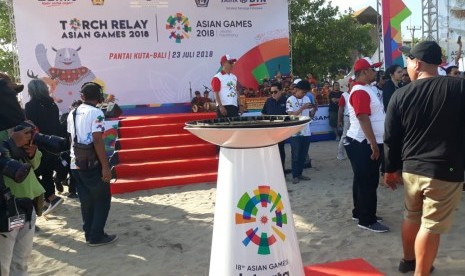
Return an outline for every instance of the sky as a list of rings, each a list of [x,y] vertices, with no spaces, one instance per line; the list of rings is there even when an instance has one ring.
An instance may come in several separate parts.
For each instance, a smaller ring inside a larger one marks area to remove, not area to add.
[[[406,28],[409,26],[413,26],[417,28],[421,27],[422,18],[421,17],[421,0],[403,0],[404,4],[412,11],[412,15],[406,19],[402,24],[402,37],[411,39],[412,33]],[[332,4],[334,6],[338,6],[341,11],[348,10],[349,6],[355,11],[363,8],[368,6],[372,6],[376,11],[377,0],[357,0],[353,1],[345,0],[331,0]],[[421,30],[417,30],[415,33],[415,37],[421,37]],[[330,0],[326,0],[329,2]]]

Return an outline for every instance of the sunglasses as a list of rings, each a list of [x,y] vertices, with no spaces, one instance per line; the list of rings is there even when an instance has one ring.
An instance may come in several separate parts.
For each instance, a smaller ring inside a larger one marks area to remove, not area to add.
[[[273,91],[269,91],[273,94],[275,94],[279,92],[280,91],[275,90],[271,90]]]
[[[410,54],[406,56],[408,57],[408,58],[412,60],[413,60],[416,58],[412,55]]]

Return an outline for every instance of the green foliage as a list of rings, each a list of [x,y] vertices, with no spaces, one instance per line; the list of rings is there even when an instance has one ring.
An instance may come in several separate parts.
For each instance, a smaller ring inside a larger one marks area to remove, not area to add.
[[[7,72],[10,76],[14,76],[13,65],[13,57],[14,53],[11,49],[11,26],[9,21],[8,12],[5,0],[0,0],[0,72]]]
[[[352,10],[345,14],[340,14],[337,7],[333,7],[330,2],[328,3],[324,0],[290,0],[291,41],[292,43],[292,62],[293,72],[295,75],[304,76],[310,72],[314,73],[317,77],[325,76],[329,73],[335,75],[338,69],[350,69],[352,66],[352,58],[354,50],[364,55],[372,55],[376,47],[370,37],[369,31],[374,27],[370,25],[361,25],[351,16]]]

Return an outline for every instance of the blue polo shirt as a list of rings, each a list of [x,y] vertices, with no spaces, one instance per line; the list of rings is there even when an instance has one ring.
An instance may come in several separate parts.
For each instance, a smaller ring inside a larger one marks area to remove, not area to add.
[[[261,112],[262,114],[267,115],[287,115],[286,108],[286,98],[285,96],[281,96],[278,100],[276,100],[272,97],[268,98],[265,103]]]

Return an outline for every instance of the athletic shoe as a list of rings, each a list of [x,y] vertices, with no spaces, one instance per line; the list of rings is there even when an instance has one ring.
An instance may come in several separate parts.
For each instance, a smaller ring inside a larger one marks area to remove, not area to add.
[[[301,180],[297,177],[293,178],[292,184],[293,183],[294,184],[298,184],[300,181]]]
[[[104,234],[103,238],[100,241],[96,242],[90,242],[87,244],[91,247],[95,247],[104,245],[113,243],[114,242],[118,240],[118,236],[116,235],[112,235]]]
[[[367,226],[362,225],[358,224],[358,227],[363,229],[371,231],[376,233],[380,233],[387,232],[389,231],[389,227],[386,226],[378,222],[376,222],[372,224]]]
[[[48,207],[43,213],[44,216],[50,214],[55,208],[63,203],[63,198],[57,196],[55,199],[50,202]]]
[[[307,176],[303,175],[299,176],[300,181],[301,180],[305,180],[306,181],[311,180],[311,178]]]
[[[414,260],[409,260],[409,261],[402,259],[399,264],[398,270],[400,271],[398,272],[405,273],[415,271],[416,263],[416,261]],[[434,271],[434,266],[432,266],[430,270],[430,273]]]
[[[383,218],[378,216],[376,216],[377,223],[378,222],[382,222],[383,220]],[[354,216],[352,216],[352,220],[357,221],[359,220],[359,218]]]

